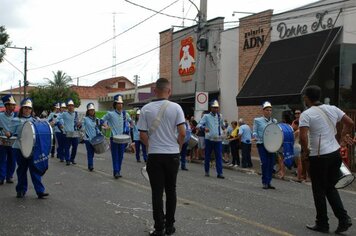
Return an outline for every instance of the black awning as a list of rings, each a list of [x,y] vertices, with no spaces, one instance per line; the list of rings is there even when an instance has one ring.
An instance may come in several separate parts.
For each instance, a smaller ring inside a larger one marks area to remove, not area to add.
[[[301,102],[301,94],[303,89],[319,65],[323,57],[328,51],[341,31],[340,27],[323,31],[289,39],[272,42],[269,46],[264,54],[236,97],[237,106],[252,105],[259,105],[267,100],[274,104],[296,104]]]

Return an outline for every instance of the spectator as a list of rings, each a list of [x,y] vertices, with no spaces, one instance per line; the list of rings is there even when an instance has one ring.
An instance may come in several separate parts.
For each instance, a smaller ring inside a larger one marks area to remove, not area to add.
[[[251,146],[252,132],[249,126],[244,122],[243,118],[240,118],[239,121],[239,130],[238,135],[241,142],[242,156],[241,167],[244,168],[252,168],[253,166],[251,159]]]

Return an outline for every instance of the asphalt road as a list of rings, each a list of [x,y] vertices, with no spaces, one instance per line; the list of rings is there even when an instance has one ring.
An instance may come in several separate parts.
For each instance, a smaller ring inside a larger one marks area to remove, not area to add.
[[[0,187],[0,236],[23,235],[147,235],[153,225],[151,205],[151,194],[149,184],[140,174],[140,169],[145,163],[137,163],[133,155],[126,152],[122,170],[123,178],[116,180],[112,177],[111,157],[109,152],[96,156],[94,165],[95,171],[90,173],[87,169],[84,145],[80,144],[78,150],[77,165],[66,166],[55,158],[50,159],[50,168],[43,178],[46,189],[50,194],[47,200],[38,200],[29,178],[29,189],[24,199],[16,199],[15,184],[5,184]],[[210,170],[211,177],[205,177],[202,164],[188,164],[189,171],[179,171],[177,189],[179,199],[176,214],[176,235],[224,235],[321,235],[305,229],[305,224],[314,222],[315,212],[310,185],[287,181],[273,180],[276,190],[262,190],[261,185],[261,177],[257,174],[228,169],[224,170],[225,180],[215,178],[215,169]],[[349,214],[356,223],[356,192],[341,190],[340,193]],[[329,208],[330,227],[333,232],[337,226],[337,221]],[[356,226],[349,228],[347,235],[356,235]]]

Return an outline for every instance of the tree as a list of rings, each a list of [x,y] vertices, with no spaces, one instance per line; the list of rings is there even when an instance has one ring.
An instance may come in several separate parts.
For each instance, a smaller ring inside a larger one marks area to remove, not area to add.
[[[73,99],[74,102],[76,107],[80,107],[80,99],[78,94],[74,91],[69,88],[57,89],[52,88],[54,87],[48,86],[42,86],[37,88],[30,91],[29,95],[33,101],[34,109],[34,110],[36,114],[40,114],[44,111],[50,112],[53,108],[53,104],[57,102],[66,102],[69,98]]]
[[[10,46],[11,43],[7,40],[9,40],[9,36],[6,32],[6,30],[5,26],[0,26],[0,64],[3,60],[3,58],[6,53],[6,47]]]
[[[53,72],[53,76],[54,76],[53,80],[47,79],[49,85],[45,86],[41,86],[37,88],[30,91],[30,96],[33,100],[34,106],[34,110],[36,114],[40,114],[44,111],[48,112],[52,110],[54,103],[59,102],[66,102],[69,98],[73,99],[74,103],[75,103],[76,107],[80,106],[80,99],[78,94],[70,89],[70,84],[69,84],[72,80],[72,78],[62,71],[58,70],[57,73]]]
[[[47,78],[46,80],[49,82],[49,86],[56,88],[67,88],[69,87],[69,83],[72,82],[72,78],[62,71],[58,70],[55,74],[55,72],[52,72],[54,76],[54,77],[53,81]]]

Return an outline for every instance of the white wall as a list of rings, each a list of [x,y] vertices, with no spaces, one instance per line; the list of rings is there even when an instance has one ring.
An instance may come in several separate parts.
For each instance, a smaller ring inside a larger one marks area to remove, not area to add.
[[[95,109],[98,110],[99,110],[98,107],[98,100],[90,99],[81,99],[81,105],[77,108],[75,110],[80,113],[84,113],[85,114],[87,110],[86,107],[88,103],[94,103]]]
[[[234,28],[221,32],[221,55],[220,74],[219,78],[220,92],[220,111],[222,114],[224,119],[226,119],[230,122],[233,120],[238,120],[237,113],[236,97],[238,89],[238,78],[239,56],[239,28]]]

